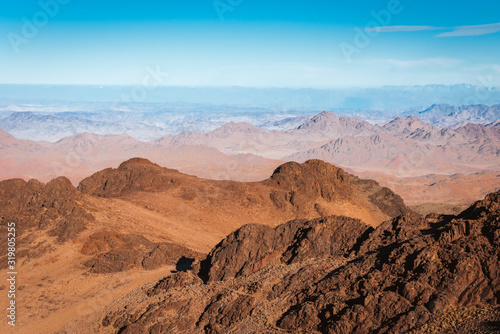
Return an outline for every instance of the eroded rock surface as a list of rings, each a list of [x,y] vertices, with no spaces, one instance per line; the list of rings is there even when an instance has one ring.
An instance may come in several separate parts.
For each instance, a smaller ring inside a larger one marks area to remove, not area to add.
[[[448,333],[482,332],[489,333],[499,332],[500,278],[500,191],[489,195],[457,216],[431,215],[425,218],[408,213],[388,221],[374,229],[356,220],[343,217],[333,217],[311,220],[296,220],[274,228],[257,225],[245,226],[229,235],[191,272],[177,274],[160,282],[150,291],[150,298],[144,297],[135,303],[118,307],[103,318],[102,326],[121,333],[273,333],[278,332],[301,333],[423,333],[427,332]]]
[[[94,221],[94,217],[81,202],[82,196],[66,177],[59,177],[45,184],[33,179],[27,182],[20,179],[14,179],[0,182],[0,228],[3,236],[7,236],[7,224],[13,222],[16,226],[17,257],[35,258],[44,254],[53,247],[44,237],[55,237],[55,243],[62,244],[68,241],[75,240],[87,227],[88,223]],[[6,249],[7,237],[0,239],[0,249]],[[0,260],[0,266],[6,265],[7,261]]]
[[[107,273],[118,272],[136,268],[143,268],[149,270],[158,268],[163,265],[175,265],[182,257],[193,260],[200,259],[204,256],[178,244],[164,242],[162,243],[154,243],[142,236],[131,234],[122,234],[110,231],[104,231],[95,233],[89,237],[81,249],[81,253],[87,255],[92,255],[92,258],[83,264],[94,273]]]

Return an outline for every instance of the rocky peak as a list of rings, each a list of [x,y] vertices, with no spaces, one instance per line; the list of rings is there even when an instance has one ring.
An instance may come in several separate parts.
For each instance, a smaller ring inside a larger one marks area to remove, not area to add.
[[[289,162],[277,167],[267,184],[278,186],[281,192],[273,192],[272,197],[278,207],[283,207],[285,202],[289,202],[300,211],[304,211],[310,204],[315,204],[315,208],[321,211],[322,205],[314,202],[317,199],[329,202],[344,201],[358,205],[364,205],[373,204],[375,210],[380,210],[389,217],[395,217],[401,214],[411,212],[404,203],[401,197],[393,193],[390,189],[382,187],[375,181],[362,179],[347,173],[342,169],[321,160],[312,159],[301,164],[294,162]]]
[[[233,134],[240,134],[261,133],[266,132],[249,123],[245,122],[234,122],[232,121],[209,133],[211,135],[227,137]]]
[[[123,170],[129,168],[138,168],[142,167],[149,168],[161,168],[160,166],[154,163],[147,159],[136,157],[128,160],[124,162],[119,165],[118,170]]]
[[[283,181],[285,182],[293,180],[295,181],[306,178],[315,178],[315,181],[327,180],[331,180],[333,179],[342,181],[345,177],[346,173],[341,169],[333,165],[317,159],[311,159],[301,164],[294,162],[289,162],[279,166],[272,174],[271,179],[278,181]]]
[[[117,169],[109,168],[96,173],[80,182],[78,190],[84,193],[90,194],[101,197],[118,197],[127,193],[141,191],[151,192],[164,191],[176,186],[180,177],[187,177],[176,170],[164,168],[146,159],[138,158],[133,158],[122,163]]]
[[[393,135],[399,136],[403,136],[405,137],[414,133],[418,130],[422,130],[427,132],[439,130],[431,125],[423,122],[419,119],[413,116],[410,116],[406,118],[398,117],[392,121],[383,126],[383,129],[387,132]]]
[[[324,130],[335,125],[339,123],[339,117],[335,114],[331,112],[327,111],[323,111],[323,112],[308,119],[305,123],[298,127],[299,130],[313,129],[317,129]]]
[[[470,123],[458,128],[454,130],[465,137],[473,139],[484,139],[493,138],[499,135],[499,131],[495,132],[494,129],[485,126],[481,124]]]
[[[476,219],[481,217],[494,216],[500,216],[500,191],[489,194],[482,200],[476,202],[469,208],[460,214],[460,218]]]

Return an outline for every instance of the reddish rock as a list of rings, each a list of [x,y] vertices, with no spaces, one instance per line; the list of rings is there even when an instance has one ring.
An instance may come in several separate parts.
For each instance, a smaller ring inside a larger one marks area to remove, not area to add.
[[[199,274],[205,281],[225,280],[254,273],[273,261],[278,261],[289,264],[316,257],[337,256],[347,255],[361,235],[371,228],[356,219],[332,216],[309,221],[303,220],[295,220],[279,226],[274,229],[268,226],[253,224],[244,226],[231,234],[214,248],[200,265]]]
[[[20,179],[9,180],[0,182],[0,231],[6,236],[7,223],[16,223],[17,256],[21,258],[25,256],[31,258],[39,257],[51,249],[51,247],[43,244],[30,244],[30,240],[35,239],[41,232],[53,237],[57,243],[64,243],[70,240],[75,240],[86,227],[88,222],[94,221],[94,217],[81,203],[82,196],[67,178],[59,177],[45,184],[36,180],[24,181]],[[7,238],[0,238],[0,248],[6,249]],[[0,257],[0,266],[6,265],[5,257]],[[26,235],[31,233],[32,237]]]
[[[374,230],[356,220],[340,217],[311,220],[295,220],[274,229],[257,225],[248,225],[232,233],[214,248],[196,271],[208,282],[203,286],[190,274],[184,273],[160,282],[155,292],[159,299],[147,307],[132,304],[105,317],[106,324],[123,333],[176,332],[203,333],[269,333],[282,331],[292,333],[387,333],[424,332],[431,327],[435,333],[494,332],[500,331],[500,251],[498,233],[500,226],[500,192],[487,196],[456,217],[444,216],[430,216],[425,219],[410,213],[386,222]],[[169,317],[159,316],[168,310]]]
[[[200,259],[203,255],[176,244],[170,243],[154,243],[142,236],[129,234],[122,234],[110,231],[104,231],[95,233],[89,237],[82,247],[81,253],[87,255],[92,255],[92,258],[85,262],[85,266],[89,268],[92,273],[106,273],[117,272],[131,269],[135,267],[140,267],[149,270],[158,268],[163,265],[174,265],[178,263],[179,259],[184,258]]]

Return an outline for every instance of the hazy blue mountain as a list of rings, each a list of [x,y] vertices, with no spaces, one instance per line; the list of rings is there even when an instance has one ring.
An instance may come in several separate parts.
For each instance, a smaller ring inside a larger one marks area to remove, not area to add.
[[[126,134],[143,141],[153,140],[168,135],[191,131],[206,133],[217,129],[230,122],[248,123],[264,130],[289,130],[297,128],[322,111],[328,110],[341,117],[355,118],[369,123],[382,125],[402,116],[413,116],[440,129],[446,128],[453,129],[470,123],[491,124],[500,119],[500,105],[475,105],[458,107],[446,104],[434,104],[428,108],[423,107],[378,109],[333,108],[325,109],[280,107],[275,106],[241,105],[226,104],[222,105],[180,102],[118,104],[110,102],[46,101],[11,100],[0,101],[0,127],[20,139],[55,141],[68,136],[80,133],[110,134],[117,135]]]
[[[456,128],[470,123],[487,124],[494,122],[500,118],[500,104],[489,106],[481,104],[479,105],[453,106],[446,104],[438,105],[434,104],[429,108],[420,112],[415,116],[424,121],[441,128]]]

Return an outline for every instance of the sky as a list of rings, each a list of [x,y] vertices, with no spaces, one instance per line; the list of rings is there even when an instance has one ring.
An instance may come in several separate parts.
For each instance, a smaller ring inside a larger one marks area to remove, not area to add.
[[[309,88],[374,87],[389,85],[466,84],[500,88],[500,0],[454,1],[402,0],[369,1],[339,0],[268,1],[258,0],[161,0],[121,1],[71,0],[20,0],[0,2],[0,84],[50,84],[182,86],[305,87]]]

